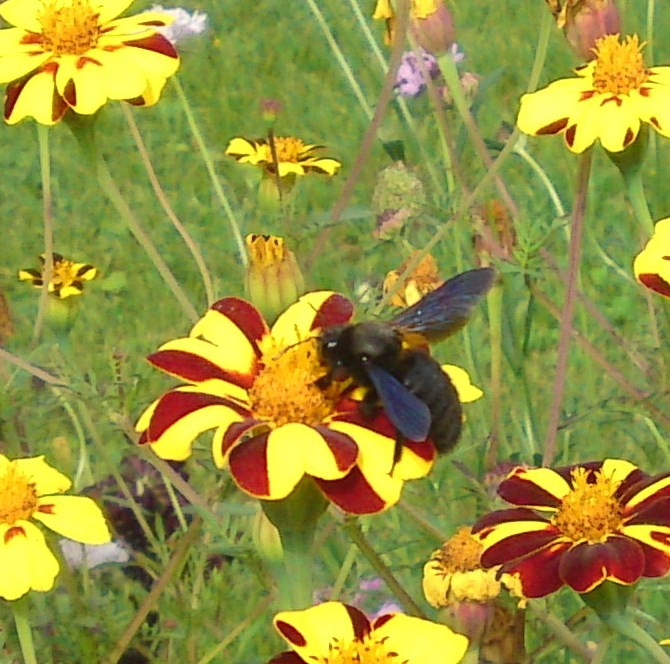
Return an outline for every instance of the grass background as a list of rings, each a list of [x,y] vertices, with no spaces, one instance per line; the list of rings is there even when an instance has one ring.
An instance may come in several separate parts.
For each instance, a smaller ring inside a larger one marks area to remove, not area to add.
[[[39,345],[31,342],[38,293],[16,280],[16,269],[33,266],[43,249],[41,186],[35,125],[29,121],[5,129],[0,161],[6,230],[0,248],[0,278],[16,332],[4,344],[13,353],[66,378],[74,390],[58,394],[11,366],[3,367],[4,389],[0,395],[0,449],[10,457],[41,454],[68,475],[75,476],[83,442],[91,463],[77,490],[101,481],[123,457],[136,452],[119,423],[133,420],[171,382],[143,360],[165,340],[187,333],[189,321],[79,159],[73,138],[64,124],[50,130],[53,176],[56,252],[100,267],[102,277],[88,285],[71,332],[66,340],[46,331]],[[210,27],[205,36],[184,43],[179,75],[244,232],[274,232],[286,236],[303,262],[311,254],[354,160],[368,123],[306,2],[267,0],[261,3],[190,2],[188,9],[206,11]],[[667,414],[664,335],[668,328],[667,305],[646,295],[632,278],[631,261],[646,239],[635,221],[616,169],[597,151],[591,180],[580,287],[650,366],[645,373],[633,364],[629,354],[580,306],[574,325],[629,381],[652,396],[646,404],[634,399],[574,343],[559,435],[558,463],[571,463],[614,456],[627,459],[654,473],[669,468],[668,425],[648,404]],[[260,664],[283,648],[271,629],[271,580],[254,551],[257,504],[234,490],[227,476],[214,471],[209,456],[209,438],[204,436],[188,466],[191,484],[218,516],[217,524],[207,520],[178,577],[167,586],[122,661],[199,662],[223,640],[228,644],[213,661]],[[504,287],[504,351],[500,461],[513,459],[532,464],[541,453],[553,383],[559,324],[528,295],[528,275],[561,306],[564,283],[537,253],[543,246],[563,265],[567,263],[566,219],[557,219],[544,190],[526,163],[512,156],[501,173],[521,212],[515,256],[499,267]],[[432,186],[416,140],[437,169],[443,169],[434,114],[426,98],[408,102],[419,132],[414,136],[391,109],[383,125],[384,136],[405,141],[408,164],[427,185],[428,210],[402,239],[375,241],[372,195],[377,174],[391,162],[378,140],[363,170],[343,220],[333,227],[306,275],[310,286],[333,288],[355,297],[361,284],[379,282],[408,255],[408,241],[421,247],[449,216],[456,193]],[[440,459],[429,478],[405,486],[404,501],[429,524],[447,535],[464,523],[471,523],[493,504],[484,481],[484,457],[491,428],[489,329],[484,305],[464,332],[433,349],[440,359],[465,366],[488,396],[466,408],[468,421],[460,445],[449,457]],[[196,239],[214,276],[217,297],[243,293],[243,272],[225,216],[216,200],[173,86],[169,82],[162,100],[155,108],[133,110],[158,174],[176,212]],[[62,573],[53,593],[29,595],[40,662],[103,662],[147,595],[145,587],[119,567],[109,566],[86,573]],[[495,4],[478,0],[452,6],[466,67],[484,77],[475,106],[482,136],[494,139],[503,123],[513,124],[534,57],[539,25],[547,9],[541,1],[501,0]],[[276,132],[327,145],[327,153],[343,161],[342,173],[335,179],[309,177],[300,182],[290,220],[273,217],[258,205],[253,171],[222,155],[228,140],[237,135],[257,138],[266,132],[259,101],[269,98],[282,102]],[[118,105],[111,104],[99,113],[98,132],[102,148],[126,197],[197,308],[203,312],[207,305],[198,274],[186,249],[157,204]],[[440,543],[405,509],[360,520],[370,542],[429,615],[434,615],[420,597],[421,566]],[[384,78],[346,0],[319,0],[320,7],[369,103],[374,105]],[[546,171],[569,211],[578,160],[557,139],[530,139],[528,148]],[[454,222],[434,251],[444,277],[476,264],[469,217]],[[326,589],[337,576],[351,546],[335,519],[324,517],[316,556],[318,584]],[[654,219],[666,216],[669,202],[666,181],[670,147],[659,137],[645,166],[645,183]],[[658,639],[667,636],[666,580],[642,581],[634,602],[656,620],[647,626]],[[138,561],[148,575],[158,576],[180,537],[169,532],[158,513],[147,515],[156,540]],[[532,613],[527,627],[529,651],[544,644],[532,662],[578,661]],[[565,76],[576,62],[558,31],[552,37],[541,83]],[[472,187],[485,172],[452,111],[461,164]],[[656,64],[670,61],[670,14],[659,4],[653,42]],[[0,661],[20,661],[8,605],[0,603]],[[580,600],[565,590],[541,603],[564,620],[579,610]],[[646,2],[623,2],[625,29],[644,34]],[[344,598],[352,595],[361,579],[374,576],[369,564],[358,554],[344,585]],[[616,639],[606,657],[610,663],[641,655],[632,645]],[[579,638],[603,638],[594,619],[588,617]],[[381,26],[368,21],[381,44]],[[480,203],[497,197],[489,187]],[[131,11],[145,9],[150,3],[136,2]],[[361,6],[369,16],[373,2]],[[372,307],[361,303],[360,316]]]

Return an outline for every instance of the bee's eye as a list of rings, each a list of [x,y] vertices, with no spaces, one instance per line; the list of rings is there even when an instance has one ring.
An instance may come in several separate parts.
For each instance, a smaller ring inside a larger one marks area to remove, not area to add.
[[[337,348],[338,344],[338,341],[336,340],[331,340],[326,343],[326,348],[330,349],[331,350]]]
[[[370,358],[368,354],[361,354],[360,357],[360,361],[363,362],[368,362]]]

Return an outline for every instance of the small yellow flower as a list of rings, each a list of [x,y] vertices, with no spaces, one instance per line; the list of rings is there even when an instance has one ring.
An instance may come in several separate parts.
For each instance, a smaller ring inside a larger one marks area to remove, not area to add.
[[[306,144],[300,138],[275,136],[271,139],[262,138],[254,140],[238,137],[231,139],[224,153],[231,156],[241,163],[247,163],[259,166],[268,174],[272,176],[276,174],[281,178],[290,175],[304,175],[310,172],[322,173],[331,176],[335,174],[342,164],[337,160],[329,157],[319,157],[316,153],[322,146],[314,144]]]
[[[408,307],[419,301],[423,296],[432,291],[442,284],[443,280],[439,278],[437,263],[431,254],[425,254],[409,275],[405,278],[403,286],[394,292],[390,301],[392,305],[400,307]],[[383,284],[384,296],[391,291],[400,278],[406,271],[408,266],[414,259],[416,252],[405,261],[401,265],[397,270],[393,270],[388,273]]]
[[[654,233],[644,248],[636,257],[634,263],[634,272],[637,279],[642,285],[663,296],[670,298],[670,217],[656,222]]]
[[[52,588],[59,569],[58,561],[47,545],[42,531],[35,525],[34,521],[40,522],[66,538],[87,544],[102,544],[111,541],[110,533],[99,507],[89,498],[62,494],[71,487],[71,481],[46,463],[43,456],[11,460],[0,454],[0,570],[0,597],[9,600],[18,599],[30,590],[47,591]]]
[[[61,300],[73,296],[82,294],[84,287],[83,282],[92,280],[97,276],[98,270],[92,265],[84,263],[76,263],[57,253],[53,253],[53,270],[48,290]],[[19,270],[18,275],[19,280],[29,282],[37,288],[41,288],[44,282],[43,278],[44,274],[45,254],[39,256],[42,264],[41,270],[27,269]]]
[[[4,118],[8,124],[14,124],[26,117],[32,117],[42,124],[52,125],[61,120],[69,108],[78,114],[92,115],[110,99],[127,101],[135,105],[151,105],[157,102],[167,79],[175,73],[179,64],[178,55],[171,43],[156,30],[170,24],[173,19],[167,14],[147,13],[125,18],[116,18],[133,0],[6,0],[0,7],[0,16],[13,27],[0,31],[0,83],[9,83],[5,95]]]
[[[527,94],[522,97],[517,123],[522,132],[536,136],[562,134],[567,146],[572,152],[581,153],[599,139],[603,147],[610,152],[621,152],[636,140],[642,123],[647,123],[662,135],[670,137],[670,66],[646,68],[641,51],[644,45],[640,44],[637,36],[628,36],[622,40],[616,34],[597,40],[596,45],[596,60],[576,70],[577,77],[557,80],[537,92]]]

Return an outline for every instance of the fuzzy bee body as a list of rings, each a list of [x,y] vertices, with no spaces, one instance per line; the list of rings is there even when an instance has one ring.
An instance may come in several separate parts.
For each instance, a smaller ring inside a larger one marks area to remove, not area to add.
[[[323,332],[319,341],[320,355],[329,369],[323,383],[351,378],[355,384],[369,388],[361,406],[362,413],[371,417],[381,405],[399,433],[399,444],[404,440],[414,441],[431,440],[439,453],[451,450],[460,436],[462,421],[461,403],[452,382],[426,348],[410,346],[409,340],[420,341],[425,345],[451,335],[466,323],[474,306],[485,294],[493,284],[494,272],[491,268],[481,268],[457,275],[388,322],[369,321],[331,328]]]

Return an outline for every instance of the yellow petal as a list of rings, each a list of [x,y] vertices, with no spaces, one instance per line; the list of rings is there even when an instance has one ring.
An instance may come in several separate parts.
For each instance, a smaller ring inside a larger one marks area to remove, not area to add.
[[[442,653],[441,661],[450,664],[455,664],[461,661],[464,656],[468,646],[468,640],[464,635],[456,633],[444,625],[402,614],[397,614],[388,620],[379,628],[374,630],[375,640],[384,642],[384,646],[390,651],[398,653],[398,659],[415,664],[436,664],[436,653]]]
[[[307,662],[322,660],[327,662],[332,654],[332,643],[340,643],[345,646],[354,640],[355,634],[350,617],[345,606],[339,602],[327,602],[299,611],[284,611],[277,614],[273,620],[275,627],[299,656]],[[293,642],[285,635],[299,634],[300,643]],[[282,625],[287,625],[290,629],[282,630]]]
[[[10,24],[31,32],[37,33],[41,33],[42,27],[39,18],[40,14],[43,9],[43,0],[7,0],[0,5],[0,16]]]
[[[333,295],[333,291],[314,291],[304,295],[294,304],[288,307],[278,318],[272,327],[271,332],[272,337],[279,346],[289,346],[315,335],[316,331],[311,329],[319,310],[326,300]]]
[[[34,485],[38,496],[48,495],[65,492],[70,488],[72,484],[71,480],[51,466],[45,460],[45,456],[41,456],[14,460],[18,470],[23,474],[27,476]]]
[[[132,4],[133,0],[98,0],[99,12],[99,24],[104,25],[121,14]]]
[[[12,125],[27,117],[32,117],[41,124],[48,125],[54,125],[60,118],[52,118],[53,110],[52,106],[55,89],[54,76],[52,72],[40,71],[31,77],[22,89],[10,114],[6,119],[7,124]]]
[[[41,531],[32,524],[26,521],[19,521],[11,526],[0,522],[0,569],[4,571],[0,576],[0,596],[7,600],[16,600],[30,590],[47,591],[51,589],[60,568],[55,557],[48,547]]]
[[[102,544],[111,541],[111,534],[101,510],[93,500],[83,496],[60,495],[40,497],[38,510],[33,513],[33,517],[51,529],[67,538],[87,544]],[[41,511],[48,506],[48,511]]]
[[[469,403],[479,399],[483,396],[483,391],[472,383],[468,372],[464,369],[455,365],[446,364],[441,367],[450,379],[457,392],[460,403]]]

